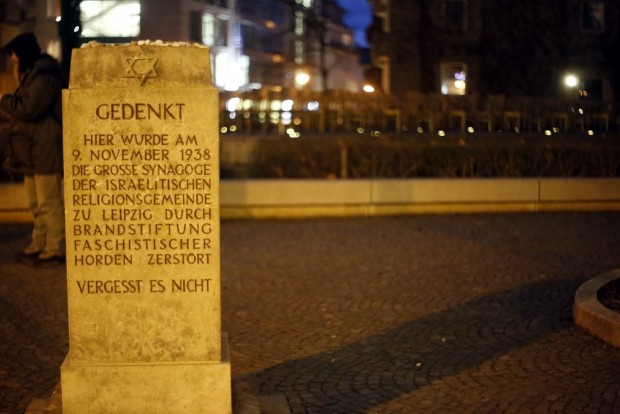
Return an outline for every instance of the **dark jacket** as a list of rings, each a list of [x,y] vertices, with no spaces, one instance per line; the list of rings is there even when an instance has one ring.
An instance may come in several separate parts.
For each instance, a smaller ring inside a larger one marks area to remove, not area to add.
[[[11,140],[12,161],[26,174],[39,174],[62,173],[63,169],[61,106],[62,102],[61,94],[62,89],[61,70],[56,60],[47,54],[42,54],[20,78],[20,85],[13,95],[4,95],[0,100],[0,110],[3,110],[16,120],[15,124],[19,124],[14,130]]]

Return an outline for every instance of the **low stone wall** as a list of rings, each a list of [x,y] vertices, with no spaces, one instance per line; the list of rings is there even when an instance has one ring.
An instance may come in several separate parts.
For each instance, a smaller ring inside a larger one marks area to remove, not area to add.
[[[331,216],[358,216],[422,214],[523,212],[548,211],[587,211],[620,210],[620,179],[420,179],[386,180],[221,180],[221,215],[223,219]],[[0,221],[31,221],[26,206],[26,198],[21,184],[0,184]]]
[[[598,276],[582,284],[576,292],[573,307],[573,319],[576,325],[581,327],[591,334],[616,347],[620,347],[620,313],[616,312],[611,309],[605,307],[598,298],[598,292],[607,284],[620,279],[620,268]]]

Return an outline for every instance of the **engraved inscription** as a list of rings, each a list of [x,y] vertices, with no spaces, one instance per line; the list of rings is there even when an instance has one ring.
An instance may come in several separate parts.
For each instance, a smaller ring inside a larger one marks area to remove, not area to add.
[[[114,123],[115,127],[81,134],[78,146],[71,151],[70,180],[72,191],[68,206],[72,220],[68,229],[72,234],[71,246],[73,250],[72,265],[85,268],[146,266],[153,269],[163,266],[211,266],[213,262],[214,204],[212,150],[205,145],[207,139],[198,132],[188,132],[176,123],[185,120],[187,105],[183,102],[138,102],[103,102],[95,104],[92,109],[93,116],[105,125]],[[107,280],[87,279],[76,281],[77,290],[84,295],[148,294],[163,293],[185,294],[208,293],[213,290],[212,279],[187,276],[170,280],[114,279]],[[139,59],[133,59],[127,76],[138,77],[143,82],[154,74],[154,63],[144,59],[149,66],[138,67]],[[160,130],[152,127],[152,121],[161,126],[169,122],[175,126]],[[135,126],[136,121],[145,126],[143,131]],[[121,130],[127,120],[128,130]]]
[[[126,59],[127,67],[125,77],[138,79],[140,81],[140,85],[143,86],[147,78],[155,78],[160,77],[155,67],[158,58],[150,56],[146,56],[142,51],[137,56],[131,57]]]

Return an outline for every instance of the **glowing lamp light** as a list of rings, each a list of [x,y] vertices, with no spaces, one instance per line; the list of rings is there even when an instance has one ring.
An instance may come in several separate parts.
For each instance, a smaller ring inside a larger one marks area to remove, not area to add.
[[[292,111],[294,104],[293,100],[288,99],[283,101],[282,102],[282,110],[285,111]]]
[[[320,107],[320,103],[317,101],[310,101],[309,103],[308,101],[307,107],[308,111],[318,111]]]
[[[369,84],[365,84],[363,87],[363,91],[367,93],[371,93],[375,92],[375,88],[371,85]]]
[[[234,97],[230,99],[229,99],[226,104],[226,107],[229,112],[233,112],[236,111],[237,107],[240,102],[240,98],[238,97]]]
[[[572,74],[569,74],[565,76],[564,81],[565,86],[569,88],[573,88],[577,86],[579,82],[579,80],[576,75]]]
[[[303,87],[310,82],[310,75],[304,72],[298,72],[295,76],[295,81],[296,83],[299,87]]]

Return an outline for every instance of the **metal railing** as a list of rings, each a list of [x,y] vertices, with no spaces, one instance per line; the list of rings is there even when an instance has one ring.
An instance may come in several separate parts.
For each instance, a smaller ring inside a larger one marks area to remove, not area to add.
[[[333,133],[389,133],[404,134],[427,133],[494,133],[498,132],[555,134],[578,133],[617,132],[620,128],[620,112],[615,104],[583,100],[550,99],[497,96],[447,96],[436,94],[410,93],[400,97],[377,94],[356,94],[339,91],[316,93],[301,91],[284,92],[222,93],[220,101],[220,123],[223,133],[260,134],[275,135],[310,133],[318,134]]]

